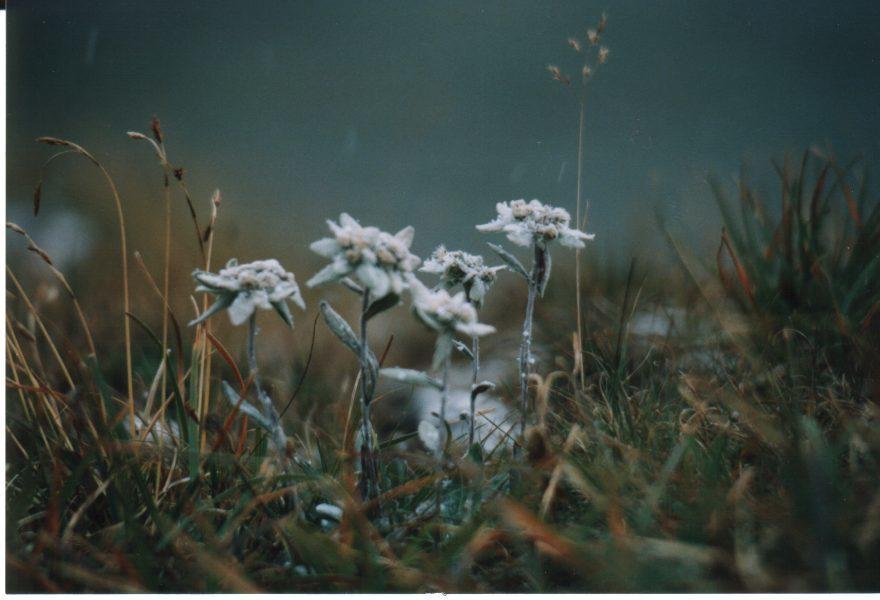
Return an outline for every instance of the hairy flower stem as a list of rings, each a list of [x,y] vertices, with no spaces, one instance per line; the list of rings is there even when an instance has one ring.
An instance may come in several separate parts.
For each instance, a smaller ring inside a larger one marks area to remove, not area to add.
[[[519,439],[524,442],[528,408],[528,381],[531,365],[531,346],[533,326],[533,314],[538,291],[545,276],[546,264],[546,248],[539,244],[535,244],[533,264],[528,283],[528,295],[525,319],[523,326],[520,356],[520,412]],[[519,446],[514,446],[514,457],[518,456]]]
[[[373,446],[372,428],[370,414],[370,407],[374,383],[369,367],[368,358],[367,313],[370,303],[370,291],[366,288],[363,293],[362,310],[360,322],[361,354],[360,358],[361,368],[361,400],[362,422],[362,472],[364,483],[362,491],[366,499],[377,497],[379,493],[378,475],[379,471],[377,458]]]
[[[249,323],[247,349],[247,357],[249,372],[255,389],[259,397],[262,398],[262,391],[260,383],[256,358],[255,341],[257,331],[256,322],[256,311],[250,316]]]
[[[273,405],[270,397],[263,390],[260,383],[256,357],[255,342],[257,332],[256,321],[256,311],[249,318],[247,353],[248,368],[253,385],[258,398],[262,405],[262,410],[266,421],[271,425],[273,437],[273,443],[277,448],[278,452],[284,454],[286,447],[286,436],[280,423],[280,419]]]
[[[468,444],[468,449],[474,444],[475,434],[475,405],[476,397],[473,392],[473,386],[476,386],[478,382],[480,366],[479,349],[479,338],[476,336],[472,336],[472,364],[473,370],[472,385],[472,389],[470,401],[469,429]]]
[[[439,423],[441,434],[441,440],[445,439],[446,429],[446,409],[448,398],[448,389],[449,373],[451,361],[451,353],[448,352],[443,362],[443,371],[441,383],[441,402]],[[442,478],[438,477],[436,484],[436,496],[435,501],[436,513],[438,517],[441,515],[442,505]],[[446,456],[446,443],[437,453],[438,462],[437,469],[438,474],[443,471],[443,466]],[[438,537],[435,537],[435,546],[438,541]]]

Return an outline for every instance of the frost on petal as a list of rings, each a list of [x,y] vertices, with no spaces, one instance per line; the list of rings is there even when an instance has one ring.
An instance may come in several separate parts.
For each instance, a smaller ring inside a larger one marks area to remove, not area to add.
[[[472,302],[478,304],[482,302],[486,292],[486,285],[481,278],[475,278],[467,287],[466,291],[468,299]]]
[[[395,271],[395,272],[390,273],[389,277],[390,279],[390,285],[391,291],[395,294],[399,296],[406,288],[406,284],[403,278],[400,273]]]
[[[381,298],[388,294],[390,286],[390,279],[387,273],[382,269],[370,263],[364,263],[356,269],[355,273],[361,284],[370,290],[371,295],[376,298]]]
[[[317,254],[327,258],[331,258],[340,251],[341,247],[335,238],[323,238],[310,244],[310,249]]]
[[[532,245],[534,234],[526,228],[518,224],[505,226],[504,230],[507,232],[507,238],[516,245],[527,247]]]
[[[565,246],[577,248],[582,248],[585,246],[584,241],[589,241],[595,238],[595,234],[589,234],[573,229],[567,229],[562,232],[559,239],[560,244]]]
[[[437,274],[443,273],[445,269],[444,266],[437,261],[433,259],[429,259],[424,262],[422,266],[419,270],[423,272]]]
[[[200,270],[196,270],[193,275],[197,282],[210,289],[235,291],[241,287],[236,280],[216,274]]]
[[[253,294],[243,293],[237,295],[235,299],[229,307],[228,312],[232,324],[236,326],[243,324],[249,319],[256,309],[256,302]]]
[[[340,216],[339,222],[342,227],[347,228],[360,228],[360,226],[356,220],[346,213],[342,212]]]
[[[336,267],[335,263],[326,266],[306,282],[307,287],[312,288],[321,284],[339,279],[341,276]]]
[[[403,229],[397,232],[394,237],[399,241],[403,243],[406,248],[409,248],[413,242],[415,230],[412,226],[408,226]]]
[[[496,218],[488,223],[477,225],[476,228],[479,231],[484,232],[501,231],[506,223],[502,218]]]

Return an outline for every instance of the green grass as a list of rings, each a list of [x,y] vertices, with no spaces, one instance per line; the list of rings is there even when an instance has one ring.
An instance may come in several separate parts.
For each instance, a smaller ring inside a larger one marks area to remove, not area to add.
[[[535,419],[516,461],[506,446],[468,454],[462,439],[454,442],[442,476],[442,512],[435,514],[436,462],[403,425],[382,430],[380,499],[361,502],[353,440],[358,422],[354,365],[317,351],[309,366],[268,364],[270,372],[288,372],[298,391],[287,420],[291,457],[271,456],[260,431],[237,416],[221,395],[220,378],[246,388],[235,339],[206,338],[204,326],[168,336],[167,395],[156,394],[147,415],[143,399],[157,375],[163,341],[149,330],[162,322],[161,300],[148,316],[132,320],[138,411],[147,420],[187,422],[180,435],[160,443],[131,439],[121,334],[96,336],[97,356],[90,354],[79,332],[61,342],[42,333],[21,292],[10,286],[7,337],[7,591],[307,592],[354,591],[844,591],[880,589],[880,411],[877,384],[880,211],[850,169],[807,155],[797,170],[781,166],[779,210],[761,206],[754,192],[742,185],[739,207],[722,198],[727,237],[717,257],[694,257],[683,250],[680,272],[612,274],[584,285],[584,387],[580,386],[570,342],[575,327],[573,274],[561,262],[536,315]],[[636,336],[629,331],[634,314],[673,305],[687,315],[662,335]],[[487,322],[520,322],[522,302],[486,309]],[[399,331],[389,329],[397,352],[423,356]],[[518,395],[513,371],[497,390],[514,407]],[[340,523],[318,513],[322,502],[344,509]],[[296,334],[308,338],[317,303],[312,303]],[[696,277],[695,261],[713,270],[716,260],[722,276]],[[55,344],[75,386],[70,390],[51,349]],[[200,384],[205,349],[211,352],[211,376]],[[201,416],[199,398],[210,399]]]

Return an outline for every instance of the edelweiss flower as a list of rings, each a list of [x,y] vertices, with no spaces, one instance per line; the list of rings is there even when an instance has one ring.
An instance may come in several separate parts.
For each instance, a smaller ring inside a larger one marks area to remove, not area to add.
[[[509,240],[520,246],[530,246],[534,243],[545,243],[557,240],[563,245],[578,248],[584,247],[584,240],[592,240],[595,236],[570,227],[571,217],[565,209],[543,204],[537,199],[526,202],[521,199],[506,203],[500,202],[495,205],[499,216],[489,223],[477,226],[478,230],[483,232],[502,231],[506,233]]]
[[[506,268],[505,266],[487,267],[482,257],[462,251],[448,251],[442,244],[434,251],[429,259],[424,262],[421,271],[440,275],[441,281],[446,288],[451,288],[459,284],[463,286],[467,299],[479,309],[485,294],[497,278],[497,272]]]
[[[495,332],[495,327],[478,322],[477,312],[475,307],[467,301],[464,291],[453,295],[443,289],[433,291],[429,289],[411,274],[408,281],[413,294],[413,309],[417,317],[427,326],[439,332],[451,333],[456,332],[469,336],[482,336]]]
[[[286,301],[290,299],[301,308],[305,310],[305,304],[293,274],[284,270],[277,260],[272,259],[256,261],[240,265],[233,258],[216,274],[196,269],[192,275],[198,283],[196,292],[207,292],[217,296],[217,301],[197,319],[189,324],[193,325],[200,322],[219,311],[228,308],[230,320],[235,326],[244,323],[258,308],[267,309],[274,308],[290,327],[294,322]]]
[[[319,240],[311,244],[310,248],[319,255],[329,258],[333,261],[307,282],[309,288],[330,281],[336,281],[354,275],[376,300],[390,293],[400,294],[407,286],[404,276],[418,266],[420,259],[409,252],[415,230],[410,226],[393,235],[382,231],[375,227],[363,227],[346,213],[341,213],[338,225],[331,220],[327,222],[334,236]]]

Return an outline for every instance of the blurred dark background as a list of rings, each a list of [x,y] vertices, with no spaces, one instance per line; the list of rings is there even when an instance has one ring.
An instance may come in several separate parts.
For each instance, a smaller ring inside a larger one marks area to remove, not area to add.
[[[484,239],[472,227],[491,218],[495,201],[535,197],[574,210],[577,138],[575,100],[545,71],[548,62],[575,71],[576,60],[565,38],[583,35],[607,9],[610,59],[593,82],[588,105],[584,196],[590,199],[590,229],[599,235],[588,251],[594,260],[623,264],[634,253],[656,258],[664,243],[654,226],[658,209],[674,230],[709,249],[717,244],[720,220],[705,178],[712,173],[729,184],[743,162],[770,176],[768,159],[818,145],[846,159],[860,154],[871,162],[880,152],[880,3],[797,1],[726,3],[704,1],[634,2],[233,2],[18,0],[8,6],[8,217],[25,225],[50,252],[74,261],[100,252],[102,238],[114,239],[112,203],[94,172],[78,160],[54,167],[47,179],[44,210],[35,226],[28,216],[34,185],[49,149],[32,142],[39,134],[70,138],[92,150],[117,178],[131,221],[133,248],[148,251],[156,236],[148,216],[161,213],[161,175],[146,146],[126,139],[125,130],[146,130],[153,114],[161,118],[171,160],[183,166],[204,220],[211,190],[221,188],[224,200],[218,255],[252,259],[270,248],[288,263],[303,259],[309,242],[323,234],[323,220],[345,209],[363,221],[391,229],[416,225],[416,251],[423,255],[439,242],[479,250]],[[189,231],[182,203],[176,205],[179,231]]]

